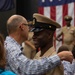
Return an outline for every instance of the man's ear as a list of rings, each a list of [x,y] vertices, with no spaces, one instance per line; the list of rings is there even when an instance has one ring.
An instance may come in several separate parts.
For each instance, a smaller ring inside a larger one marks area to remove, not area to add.
[[[24,28],[23,25],[20,25],[19,27],[23,32]]]

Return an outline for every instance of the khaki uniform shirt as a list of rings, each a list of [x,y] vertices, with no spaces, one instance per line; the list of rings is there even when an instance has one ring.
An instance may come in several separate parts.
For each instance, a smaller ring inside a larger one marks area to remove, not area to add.
[[[61,64],[57,66],[51,70],[47,72],[44,74],[42,75],[64,75],[64,69],[62,63]],[[51,56],[56,54],[56,52],[54,48],[55,47],[51,47],[50,49],[46,51],[42,57],[46,57]],[[37,59],[41,58],[40,55],[41,55],[41,51],[40,51],[36,54],[35,59]]]
[[[24,47],[23,51],[24,55],[30,59],[33,59],[36,53],[36,50],[35,50],[30,46],[24,43],[23,44],[23,49]],[[33,44],[32,41],[32,40],[29,42]]]
[[[74,26],[70,26],[69,28],[66,26],[65,26],[61,29],[61,33],[63,33],[63,40],[64,44],[68,46],[69,50],[72,50],[74,46],[75,36],[75,27]]]
[[[24,42],[23,45],[23,49],[24,47],[23,51],[24,55],[29,58],[32,59],[34,58],[32,57],[34,57],[36,53],[36,48],[35,50],[29,45]],[[28,40],[34,47],[32,36],[33,36],[33,32],[29,32],[28,39]]]

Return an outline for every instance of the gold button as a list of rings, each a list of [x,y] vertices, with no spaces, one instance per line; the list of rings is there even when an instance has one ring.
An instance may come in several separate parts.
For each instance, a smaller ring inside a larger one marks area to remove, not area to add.
[[[51,26],[48,27],[51,28]]]

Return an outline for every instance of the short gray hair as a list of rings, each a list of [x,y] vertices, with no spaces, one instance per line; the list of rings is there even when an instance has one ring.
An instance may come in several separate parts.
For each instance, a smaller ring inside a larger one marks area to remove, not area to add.
[[[23,16],[19,15],[13,15],[8,19],[7,24],[7,31],[8,33],[12,33],[12,32],[16,31],[17,28],[19,24],[23,21],[24,21],[25,18]]]

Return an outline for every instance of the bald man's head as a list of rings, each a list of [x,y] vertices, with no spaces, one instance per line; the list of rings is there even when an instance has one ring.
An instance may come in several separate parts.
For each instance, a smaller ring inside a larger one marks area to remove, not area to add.
[[[13,15],[8,19],[7,24],[7,30],[10,35],[11,33],[16,31],[18,27],[23,21],[27,23],[26,19],[22,16],[20,15]]]

